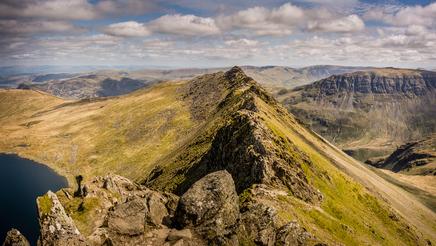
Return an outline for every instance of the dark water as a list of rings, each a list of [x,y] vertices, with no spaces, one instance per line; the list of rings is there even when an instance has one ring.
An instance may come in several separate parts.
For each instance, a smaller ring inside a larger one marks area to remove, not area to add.
[[[60,176],[46,166],[37,163],[33,161],[21,158],[15,155],[4,154],[0,154],[0,246],[3,242],[6,234],[11,228],[15,228],[25,235],[32,245],[35,245],[39,235],[39,227],[37,218],[36,197],[44,194],[49,190],[55,191],[59,189],[67,186],[67,181],[64,177]]]

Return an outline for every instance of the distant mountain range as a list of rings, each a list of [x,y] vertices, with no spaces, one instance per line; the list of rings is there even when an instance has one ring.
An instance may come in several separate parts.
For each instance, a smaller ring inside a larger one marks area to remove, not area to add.
[[[12,88],[20,86],[20,88],[32,88],[48,92],[54,95],[66,98],[89,98],[124,94],[154,82],[173,80],[184,80],[191,79],[198,75],[228,70],[230,68],[216,68],[200,69],[195,68],[191,69],[180,69],[166,70],[154,69],[136,70],[132,71],[128,70],[103,70],[84,73],[32,73],[24,75],[17,75],[0,78],[0,86]],[[341,74],[347,72],[366,70],[370,68],[367,67],[351,67],[322,65],[302,68],[295,68],[275,66],[256,67],[252,66],[243,66],[242,69],[249,75],[271,91],[276,91],[283,88],[289,89],[312,82],[319,79],[327,77],[334,74]]]

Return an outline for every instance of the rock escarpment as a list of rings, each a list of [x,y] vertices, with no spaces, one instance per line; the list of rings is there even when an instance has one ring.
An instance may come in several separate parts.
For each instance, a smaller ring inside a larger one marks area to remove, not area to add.
[[[391,75],[392,71],[385,72],[375,71],[366,71],[342,74],[343,75],[334,75],[306,87],[318,88],[321,95],[328,96],[343,92],[351,93],[374,94],[401,94],[411,96],[422,96],[436,89],[436,73],[428,71],[409,72],[404,72]]]
[[[240,203],[232,177],[227,171],[218,171],[207,175],[198,181],[180,197],[170,193],[155,191],[134,183],[125,178],[116,175],[94,178],[85,184],[90,188],[88,194],[83,197],[75,197],[71,195],[72,189],[65,189],[55,193],[49,192],[44,196],[38,199],[38,207],[40,216],[41,234],[38,245],[237,245],[244,242],[253,241],[260,245],[294,245],[289,243],[303,244],[316,239],[295,221],[285,224],[278,219],[277,210],[273,205],[262,202],[268,192],[265,187],[253,188],[250,200]],[[87,235],[80,233],[76,228],[87,225]],[[71,217],[65,213],[66,208],[78,224],[77,226]],[[95,221],[87,221],[79,222],[84,218],[91,218]],[[98,200],[97,204],[89,203],[93,200]],[[76,207],[73,204],[83,204]],[[239,204],[244,208],[240,209]]]
[[[436,122],[435,118],[436,110],[434,106],[436,102],[436,72],[419,70],[384,68],[332,76],[298,88],[285,95],[279,95],[280,100],[290,111],[297,116],[313,130],[345,150],[354,157],[362,161],[375,157],[380,157],[390,153],[399,145],[424,138],[436,130]]]

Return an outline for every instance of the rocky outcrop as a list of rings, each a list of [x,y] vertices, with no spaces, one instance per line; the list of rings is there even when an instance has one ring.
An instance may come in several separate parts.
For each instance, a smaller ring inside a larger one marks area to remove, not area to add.
[[[63,204],[61,204],[57,195],[51,192],[38,199],[38,207],[40,218],[41,230],[40,245],[236,245],[249,242],[261,245],[290,245],[289,242],[305,242],[314,238],[295,221],[288,221],[289,225],[283,224],[278,217],[277,209],[254,199],[241,203],[236,191],[232,176],[227,171],[221,170],[207,175],[195,183],[180,197],[170,193],[154,191],[145,187],[134,183],[120,176],[114,175],[94,178],[90,181],[83,184],[90,188],[87,197],[78,197],[62,198]],[[77,204],[80,199],[85,202],[84,208],[88,212],[79,216],[80,212],[71,210],[72,204]],[[76,224],[81,224],[80,220],[85,220],[87,226],[92,225],[88,234],[81,234],[77,228]],[[87,207],[86,199],[98,199],[99,207]],[[74,191],[64,190],[57,193],[60,195]],[[66,214],[64,207],[68,207],[72,217]],[[257,195],[267,191],[265,185],[262,191],[258,190]],[[100,223],[97,214],[103,218]],[[243,209],[238,205],[243,204]]]
[[[192,162],[187,170],[180,170],[180,172],[186,172],[184,180],[177,188],[175,192],[179,194],[184,192],[196,181],[209,173],[220,170],[226,170],[231,174],[235,182],[236,190],[238,194],[255,184],[266,184],[276,187],[281,187],[290,190],[293,195],[307,202],[316,203],[322,200],[322,194],[310,184],[303,170],[302,165],[311,165],[309,158],[294,145],[290,139],[286,139],[275,134],[268,126],[265,118],[261,117],[261,102],[268,104],[281,117],[288,117],[285,109],[278,105],[275,99],[259,86],[238,67],[234,67],[227,72],[202,76],[193,81],[188,87],[187,96],[192,97],[194,102],[210,99],[218,100],[212,104],[218,106],[207,110],[209,117],[220,117],[219,121],[215,124],[216,128],[207,130],[210,135],[207,140],[212,143],[205,153]],[[215,93],[204,88],[200,82],[206,80],[215,87],[221,85],[219,95],[226,94],[218,98]],[[168,170],[162,170],[158,176],[155,171],[151,172],[149,180],[157,178],[147,184],[159,183],[159,176]],[[195,142],[202,142],[205,137],[201,135]]]
[[[220,242],[226,242],[235,231],[239,217],[239,211],[238,198],[233,180],[230,174],[226,171],[217,171],[206,176],[197,182],[181,197],[176,214],[176,221],[178,226],[192,228],[209,241]]]
[[[81,245],[87,245],[84,238],[79,231],[71,217],[66,213],[56,194],[50,191],[46,195],[37,199],[38,210],[39,214],[40,233],[39,244],[42,245]]]
[[[252,242],[256,245],[311,245],[320,242],[295,220],[282,219],[281,214],[286,213],[287,208],[283,207],[284,203],[281,203],[278,197],[284,194],[283,190],[273,189],[265,185],[258,185],[246,191],[240,207],[241,215],[240,224],[238,228],[238,233],[240,241],[245,242],[245,241]]]
[[[11,229],[11,230],[7,232],[5,240],[3,244],[3,246],[30,246],[30,244],[26,238],[19,231],[15,229]]]

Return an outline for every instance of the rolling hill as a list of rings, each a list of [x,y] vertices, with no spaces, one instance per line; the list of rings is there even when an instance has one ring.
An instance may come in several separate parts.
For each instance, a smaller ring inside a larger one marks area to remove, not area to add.
[[[35,90],[0,90],[0,134],[5,137],[0,140],[0,152],[12,152],[48,165],[69,178],[71,185],[79,174],[85,178],[86,190],[79,184],[80,195],[72,196],[73,189],[67,189],[38,198],[40,220],[47,244],[63,241],[121,243],[158,242],[164,233],[163,243],[175,237],[172,233],[194,233],[180,238],[199,244],[221,243],[262,244],[268,245],[292,239],[301,244],[314,244],[319,243],[357,245],[424,245],[435,240],[436,217],[433,211],[423,205],[410,194],[383,179],[301,124],[264,89],[237,66],[227,71],[203,75],[190,80],[160,83],[121,96],[79,100],[63,100]],[[60,222],[73,233],[51,237],[49,226]],[[158,223],[152,223],[158,211],[165,211],[169,213],[160,218]],[[146,198],[148,206],[139,202]],[[216,207],[223,206],[224,215]],[[171,221],[163,222],[165,216]],[[112,174],[123,175],[126,179]],[[129,179],[141,184],[133,184]]]

